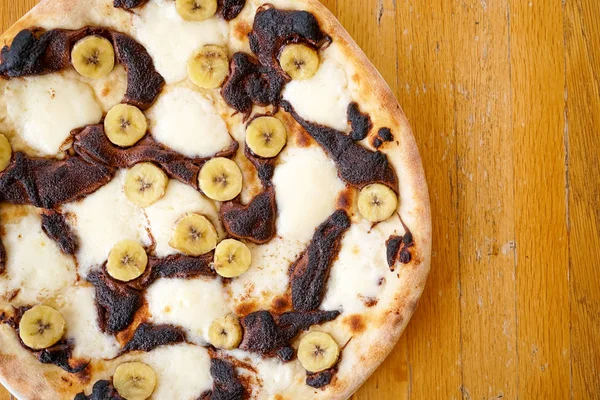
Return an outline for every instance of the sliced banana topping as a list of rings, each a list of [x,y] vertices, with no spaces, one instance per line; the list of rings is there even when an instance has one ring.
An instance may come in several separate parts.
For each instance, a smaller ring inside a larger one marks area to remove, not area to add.
[[[374,222],[378,222],[383,221],[391,217],[398,207],[398,198],[394,191],[385,185],[381,184],[371,184],[361,190],[358,200],[358,208],[361,215],[368,220]]]
[[[10,144],[7,138],[2,134],[0,134],[0,172],[5,170],[9,164],[12,156],[12,149]]]
[[[254,119],[248,126],[246,130],[246,142],[251,151],[258,156],[266,158],[271,158],[277,156],[287,142],[287,130],[284,124],[278,118],[265,116]]]
[[[231,239],[226,239],[219,243],[216,248],[214,258],[214,267],[216,272],[223,277],[227,278],[231,278],[239,276],[247,271],[251,264],[251,251],[245,244],[237,240]]]
[[[147,265],[148,259],[145,249],[137,242],[132,240],[124,240],[117,243],[110,251],[106,267],[109,275],[117,280],[127,282],[137,278],[144,273]]]
[[[338,344],[329,334],[321,332],[311,332],[302,339],[299,346],[297,354],[298,359],[303,367],[308,371],[314,373],[328,369],[334,366],[338,360],[340,352]]]
[[[37,350],[48,348],[57,343],[63,336],[66,330],[66,325],[63,317],[60,312],[51,307],[43,305],[37,305],[26,311],[23,315],[19,323],[19,335],[24,344],[30,348]]]
[[[192,21],[203,21],[213,16],[217,10],[217,0],[176,0],[176,9],[182,18]]]
[[[165,194],[169,179],[162,169],[151,163],[140,163],[128,170],[125,176],[124,191],[127,198],[134,204],[140,207],[147,207],[151,205],[162,198]]]
[[[113,47],[110,41],[100,36],[92,35],[84,38],[76,42],[71,51],[71,62],[76,71],[82,76],[95,79],[101,78],[106,76],[113,70],[115,61],[115,55]]]
[[[173,248],[187,255],[196,256],[202,255],[214,249],[217,243],[217,233],[215,227],[207,218],[200,214],[195,213],[191,213],[183,216],[176,222],[169,245]]]
[[[214,320],[209,329],[209,340],[212,345],[217,348],[230,350],[238,347],[242,339],[242,329],[238,319],[235,315],[231,314]]]
[[[145,115],[137,107],[126,104],[118,104],[109,110],[105,118],[104,123],[105,133],[111,142],[122,147],[128,147],[133,145],[139,141],[145,134],[147,129],[147,121]]]
[[[141,362],[129,362],[119,365],[116,369],[113,378],[113,384],[119,395],[127,400],[144,400],[151,396],[156,386],[156,377],[155,373],[151,367]]]
[[[226,50],[222,47],[214,45],[207,45],[195,53],[187,62],[187,72],[190,79],[196,86],[206,89],[214,89],[220,87],[223,83],[229,72],[229,63]]]
[[[218,201],[229,201],[236,197],[242,190],[242,174],[239,168],[235,162],[226,158],[218,157],[210,160],[203,166],[199,174],[199,185],[202,192],[211,199]]]
[[[311,78],[315,74],[319,67],[320,61],[317,51],[311,47],[303,44],[289,44],[280,53],[279,61],[282,69],[294,80],[303,80]]]

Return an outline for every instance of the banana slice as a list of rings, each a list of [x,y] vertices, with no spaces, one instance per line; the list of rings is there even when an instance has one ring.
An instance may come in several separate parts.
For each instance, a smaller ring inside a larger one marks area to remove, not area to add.
[[[213,45],[207,45],[194,54],[187,62],[187,72],[190,79],[195,85],[205,89],[214,89],[220,87],[223,83],[229,72],[229,63],[227,53],[225,49],[221,47]]]
[[[226,158],[218,157],[210,160],[203,166],[199,174],[199,186],[203,193],[210,198],[217,201],[226,201],[231,200],[237,196],[242,190],[242,174],[239,168],[235,162]]]
[[[178,220],[173,230],[172,238],[169,243],[171,247],[187,255],[196,256],[202,255],[214,249],[217,243],[217,233],[215,228],[209,220],[201,214],[192,213],[185,215]]]
[[[311,332],[302,339],[299,346],[297,354],[298,359],[303,367],[308,371],[314,373],[329,369],[335,365],[339,357],[340,351],[337,343],[329,334],[321,332]]]
[[[119,365],[116,369],[113,378],[113,384],[119,395],[127,400],[144,400],[151,396],[156,386],[156,377],[155,373],[151,367],[141,362],[129,362]]]
[[[30,348],[37,350],[48,348],[57,343],[63,336],[66,330],[66,325],[63,317],[60,312],[51,307],[43,305],[37,305],[26,311],[23,315],[19,323],[19,335],[24,344]]]
[[[106,76],[113,70],[115,61],[115,55],[113,47],[110,41],[102,37],[93,35],[83,38],[74,44],[71,54],[71,62],[76,71],[82,76],[95,79],[101,78]]]
[[[124,190],[126,197],[134,204],[140,207],[147,207],[159,200],[165,195],[166,190],[169,180],[166,174],[158,167],[151,163],[141,163],[128,170],[125,177]]]
[[[137,242],[132,240],[124,240],[117,243],[110,251],[106,267],[109,275],[114,278],[120,281],[127,282],[132,280],[142,275],[146,268],[148,259],[145,249]]]
[[[219,243],[215,250],[214,261],[214,267],[216,272],[223,277],[227,278],[231,278],[239,276],[247,271],[251,264],[251,251],[245,244],[237,240],[231,239],[226,239]]]
[[[293,80],[303,80],[311,78],[315,74],[318,69],[320,62],[319,56],[316,50],[306,45],[300,44],[290,44],[285,47],[280,54],[279,61],[282,68]]]
[[[398,199],[394,191],[382,184],[371,184],[361,190],[358,200],[358,208],[361,215],[368,220],[374,222],[379,222],[388,219],[396,211],[398,204]]]
[[[217,10],[217,0],[176,0],[176,10],[182,18],[192,21],[203,21],[213,16]]]
[[[147,121],[145,115],[137,107],[126,104],[118,104],[110,109],[105,117],[104,124],[105,132],[110,141],[118,146],[125,147],[131,146],[138,142],[145,134],[147,129]]]
[[[12,149],[10,144],[7,138],[2,134],[0,134],[0,172],[5,170],[9,164],[12,156]]]
[[[258,117],[249,124],[246,130],[246,142],[251,151],[258,156],[266,158],[276,157],[286,144],[287,138],[287,130],[283,123],[278,119],[274,117],[265,117]]]
[[[209,340],[212,345],[217,348],[229,350],[237,348],[242,340],[242,329],[238,319],[235,315],[231,314],[214,320],[209,329]]]

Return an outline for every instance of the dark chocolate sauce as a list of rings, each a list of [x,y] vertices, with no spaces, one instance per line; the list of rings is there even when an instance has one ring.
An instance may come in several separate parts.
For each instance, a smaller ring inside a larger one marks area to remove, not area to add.
[[[211,361],[210,373],[213,379],[213,389],[202,394],[199,400],[242,400],[248,396],[245,389],[236,373],[234,366],[229,362],[216,358],[212,358]]]
[[[258,176],[263,186],[267,187],[271,185],[275,167],[276,158],[263,158],[256,155],[250,150],[248,146],[245,146],[244,152],[247,158],[253,165],[257,169]]]
[[[360,189],[372,183],[380,183],[388,186],[398,193],[398,180],[395,172],[386,155],[380,152],[370,151],[354,141],[350,136],[331,128],[309,122],[300,117],[289,102],[283,100],[281,104],[284,109],[291,114],[302,127],[321,145],[336,164],[340,178],[350,185]]]
[[[398,260],[403,264],[408,264],[413,259],[409,249],[414,246],[414,241],[412,233],[408,229],[402,220],[401,221],[406,232],[404,236],[393,235],[386,241],[387,257],[387,261],[391,271],[395,271],[395,265]]]
[[[402,236],[392,235],[386,242],[386,253],[388,266],[389,266],[391,271],[394,271],[394,268],[398,255],[403,238]]]
[[[116,282],[112,279],[102,272],[95,271],[90,273],[87,279],[95,286],[96,292],[96,296],[95,301],[98,314],[98,320],[100,328],[103,332],[115,333],[119,332],[127,328],[132,322],[135,314],[142,304],[142,293],[129,287],[125,284]]]
[[[334,375],[336,371],[333,369],[329,369],[327,370],[315,373],[307,373],[306,384],[314,388],[321,388],[330,384]]]
[[[144,5],[149,1],[147,0],[114,0],[113,5],[116,8],[122,8],[126,10],[130,10],[134,8],[140,7]]]
[[[350,136],[354,141],[358,141],[362,140],[366,138],[373,125],[370,118],[369,114],[364,114],[360,112],[359,105],[355,102],[349,104],[347,111],[347,117],[349,122],[351,126],[351,131]]]
[[[3,274],[6,268],[6,250],[0,238],[0,275]]]
[[[265,190],[254,197],[247,205],[243,205],[237,200],[228,202],[223,204],[220,209],[219,214],[224,227],[228,234],[235,238],[247,240],[259,244],[267,243],[275,234],[276,228],[277,204],[276,205],[275,192],[273,186],[269,186]]]
[[[389,128],[381,128],[378,132],[378,136],[373,139],[372,144],[375,148],[378,148],[382,146],[384,142],[390,142],[394,140],[394,136]]]
[[[294,309],[300,311],[312,311],[318,308],[322,300],[325,290],[330,268],[340,249],[340,243],[343,235],[350,226],[351,222],[345,211],[339,209],[318,227],[305,252],[290,267],[290,276],[292,295],[292,304]]]
[[[52,364],[57,366],[70,373],[78,373],[84,370],[90,362],[82,360],[73,360],[72,357],[73,344],[65,340],[63,340],[49,348],[34,352],[35,353],[39,361],[46,364]]]
[[[244,331],[243,338],[239,348],[249,351],[259,353],[264,356],[272,357],[278,355],[279,350],[289,346],[292,340],[302,331],[306,330],[312,326],[324,323],[335,319],[341,313],[337,311],[287,312],[278,317],[265,310],[252,313],[241,319],[241,323]]]
[[[71,229],[63,215],[53,210],[44,210],[41,215],[42,219],[42,228],[48,237],[56,242],[63,253],[70,255],[74,255],[78,248],[78,240],[74,233]]]
[[[110,381],[106,380],[99,380],[94,384],[91,395],[87,396],[82,392],[75,396],[74,400],[124,400],[118,393]]]
[[[154,325],[150,323],[141,323],[138,327],[131,338],[123,348],[123,352],[134,351],[138,350],[148,352],[160,346],[185,342],[186,338],[185,332],[181,328],[170,325]]]
[[[222,17],[227,21],[235,19],[241,12],[245,5],[245,0],[219,0],[219,12]]]
[[[280,360],[284,362],[288,362],[292,360],[294,357],[295,353],[293,348],[289,346],[281,348],[277,352],[277,356]]]
[[[0,61],[0,76],[6,78],[45,74],[59,71],[70,66],[71,48],[78,40],[90,35],[97,35],[102,36],[111,41],[114,47],[117,61],[124,65],[127,71],[127,88],[124,100],[129,103],[143,109],[147,108],[156,100],[164,85],[164,78],[156,71],[152,58],[143,46],[127,35],[100,27],[87,27],[77,30],[54,29],[49,31],[25,29],[16,35],[10,47],[6,46],[1,50]]]
[[[215,272],[211,269],[210,265],[213,260],[214,252],[208,253],[197,257],[180,254],[171,255],[163,258],[149,257],[148,264],[148,268],[151,272],[150,283],[159,278],[182,278],[186,279],[201,276],[215,277]]]

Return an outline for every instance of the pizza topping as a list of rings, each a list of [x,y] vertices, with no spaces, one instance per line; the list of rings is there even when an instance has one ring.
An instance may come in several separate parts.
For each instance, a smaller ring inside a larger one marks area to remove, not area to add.
[[[347,116],[351,126],[351,130],[350,137],[355,141],[360,141],[366,138],[373,125],[369,115],[361,113],[358,104],[354,102],[350,103],[347,109]]]
[[[382,128],[378,131],[378,135],[373,139],[372,144],[375,148],[378,148],[382,146],[384,142],[390,142],[394,140],[394,136],[389,128]]]
[[[234,161],[223,157],[216,157],[205,163],[200,171],[199,178],[199,186],[201,191],[208,197],[217,201],[228,201],[238,196],[242,189],[242,174],[240,169]]]
[[[294,356],[294,350],[291,346],[287,346],[282,348],[277,351],[277,356],[280,360],[284,362],[288,362],[292,360]]]
[[[203,215],[195,213],[189,213],[184,215],[176,222],[169,245],[173,248],[178,250],[187,255],[198,256],[205,254],[214,249],[217,243],[218,236],[214,225]]]
[[[267,158],[273,158],[279,154],[287,142],[287,130],[284,124],[277,118],[269,116],[263,116],[255,119],[250,123],[246,129],[246,143],[249,149],[257,156]]]
[[[160,346],[184,342],[186,340],[186,336],[184,332],[181,328],[170,325],[154,325],[150,323],[142,323],[136,329],[132,337],[123,348],[123,352],[134,351],[143,351],[148,352]]]
[[[19,335],[24,344],[30,348],[36,350],[44,349],[52,346],[58,342],[63,336],[66,331],[66,324],[62,315],[56,310],[48,306],[42,305],[37,305],[26,311],[22,316],[19,323]]]
[[[392,235],[386,242],[386,253],[388,265],[393,272],[403,238],[402,236]]]
[[[298,359],[304,368],[309,372],[316,373],[331,368],[337,363],[340,353],[339,345],[329,334],[322,332],[311,332],[302,338],[298,350]]]
[[[169,181],[167,175],[159,168],[153,164],[148,162],[137,164],[126,173],[124,187],[125,196],[134,204],[144,208],[153,204],[164,196]]]
[[[5,170],[9,164],[12,157],[12,149],[10,144],[8,140],[4,134],[0,134],[0,172]]]
[[[234,366],[230,363],[221,359],[213,358],[211,361],[210,373],[213,379],[213,390],[203,393],[198,400],[243,400],[246,396],[246,391],[235,371]]]
[[[217,10],[217,0],[176,0],[176,9],[180,16],[185,19],[191,21],[203,21],[213,16]]]
[[[403,236],[392,235],[386,242],[387,250],[387,260],[391,271],[395,271],[395,264],[397,260],[404,264],[408,264],[413,259],[409,249],[414,246],[414,239],[412,234],[405,225],[403,221],[401,221],[406,231],[405,235]]]
[[[206,276],[211,277],[215,275],[209,266],[213,259],[213,253],[211,252],[198,257],[192,257],[179,254],[171,255],[164,258],[149,257],[150,278],[147,283],[148,284],[159,278],[192,278],[200,276]]]
[[[330,384],[333,378],[335,371],[331,369],[327,370],[315,373],[311,373],[307,372],[306,384],[314,388],[321,388]]]
[[[128,10],[139,7],[145,4],[149,0],[114,0],[113,5],[114,7],[118,8],[122,8]]]
[[[320,61],[317,51],[313,48],[303,44],[292,43],[283,48],[279,56],[279,62],[282,69],[294,80],[303,80],[311,78],[316,72],[319,67]]]
[[[70,255],[74,255],[78,249],[78,241],[63,215],[53,210],[44,210],[41,215],[42,221],[42,229],[46,235],[57,243],[63,253]]]
[[[150,366],[140,362],[130,362],[119,365],[116,369],[113,378],[113,384],[120,396],[127,400],[144,400],[150,397],[156,385],[156,374]]]
[[[123,282],[127,282],[137,278],[145,272],[148,261],[148,258],[145,250],[138,242],[131,240],[123,240],[114,245],[109,254],[106,269],[109,275],[113,278]]]
[[[82,76],[94,79],[105,77],[111,72],[114,66],[115,56],[113,47],[110,41],[103,37],[94,35],[90,35],[76,42],[73,47],[71,53],[71,62],[76,71]]]
[[[0,275],[4,273],[6,269],[6,249],[1,239],[0,241]]]
[[[308,329],[313,325],[318,325],[335,319],[341,313],[338,311],[319,311],[309,312],[289,312],[275,318],[274,315],[267,311],[259,311],[252,313],[241,319],[241,323],[244,333],[240,348],[248,351],[260,353],[261,355],[270,357],[275,356],[280,349],[288,347],[291,342],[300,332]]]
[[[136,107],[126,104],[118,104],[109,110],[104,121],[104,129],[106,135],[112,143],[122,147],[128,147],[133,145],[139,141],[146,133],[147,127],[147,120],[143,113]]]
[[[220,0],[220,9],[219,11],[223,18],[227,21],[233,20],[237,17],[244,7],[246,0]]]
[[[242,329],[238,318],[232,314],[227,315],[213,321],[209,329],[208,334],[210,342],[215,348],[230,350],[238,347],[242,339]]]
[[[323,298],[331,265],[339,253],[342,236],[350,226],[351,222],[345,211],[339,209],[317,228],[317,229],[306,250],[290,267],[290,276],[292,295],[292,304],[294,309],[300,311],[312,311],[318,308]]]
[[[90,36],[103,37],[112,43],[116,56],[116,60],[124,65],[127,71],[127,90],[125,94],[125,101],[143,109],[149,107],[159,95],[164,84],[164,79],[155,69],[152,59],[144,47],[127,35],[102,28],[87,27],[77,30],[56,29],[48,31],[25,29],[16,35],[10,47],[6,46],[2,49],[0,59],[0,76],[7,78],[46,74],[53,72],[57,72],[70,66],[72,45],[80,39]]]
[[[214,270],[221,276],[227,278],[233,278],[239,276],[247,271],[251,264],[251,250],[243,243],[234,239],[225,239],[218,244],[215,250],[214,261]]]
[[[391,217],[398,207],[398,196],[389,187],[382,184],[371,184],[361,190],[358,199],[358,208],[361,215],[368,220],[375,223],[383,221]]]
[[[74,400],[124,400],[118,393],[110,381],[104,380],[99,380],[94,384],[91,395],[87,396],[82,392],[75,396]]]
[[[142,306],[142,294],[136,290],[132,289],[125,284],[117,282],[111,279],[103,273],[96,271],[92,271],[88,276],[88,281],[94,285],[96,289],[96,295],[95,300],[98,313],[98,320],[100,328],[103,332],[116,333],[126,329],[131,323],[137,310]]]
[[[187,72],[190,79],[194,84],[201,88],[208,89],[216,89],[222,85],[229,71],[229,63],[226,49],[222,47],[213,45],[206,45],[198,51],[194,53],[187,63]]]

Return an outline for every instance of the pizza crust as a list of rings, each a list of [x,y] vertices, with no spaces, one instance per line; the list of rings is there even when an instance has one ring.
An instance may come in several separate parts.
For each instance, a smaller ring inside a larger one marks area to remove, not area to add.
[[[431,252],[431,221],[428,192],[421,160],[411,129],[403,112],[387,84],[362,51],[332,14],[318,0],[273,0],[269,2],[278,8],[302,9],[313,13],[320,22],[322,30],[331,36],[339,49],[340,59],[353,60],[343,64],[349,79],[352,97],[359,100],[361,111],[369,114],[375,125],[371,135],[380,127],[388,127],[394,132],[395,142],[389,143],[382,148],[396,169],[400,184],[400,215],[414,236],[413,261],[389,275],[388,284],[393,283],[392,297],[376,307],[376,315],[369,315],[368,328],[353,337],[344,349],[339,371],[331,384],[322,389],[313,389],[305,385],[303,375],[278,399],[292,399],[302,395],[313,394],[315,398],[346,399],[372,374],[394,347],[416,308],[429,271]],[[56,367],[39,363],[36,358],[21,346],[14,330],[5,325],[0,325],[0,377],[18,399],[72,398],[85,387],[109,374],[107,368],[112,362],[101,361],[92,366],[91,379],[78,379]],[[97,24],[107,25],[125,33],[130,33],[132,13],[113,8],[111,0],[96,0],[94,7],[83,1],[61,0],[43,0],[0,37],[3,44],[8,44],[21,29],[38,26],[48,29],[57,27],[72,28]],[[246,7],[238,19],[242,20],[249,13],[253,16],[256,8],[264,2],[247,0]],[[329,325],[320,330],[334,329],[335,325]],[[344,326],[339,321],[337,327]]]

